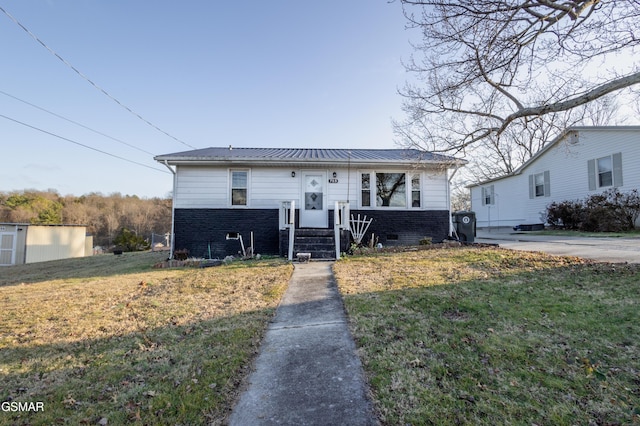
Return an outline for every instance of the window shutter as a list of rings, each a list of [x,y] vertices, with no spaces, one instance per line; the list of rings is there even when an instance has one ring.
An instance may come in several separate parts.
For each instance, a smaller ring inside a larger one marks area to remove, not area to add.
[[[494,185],[491,185],[490,188],[490,204],[493,205],[495,204],[495,200],[494,195],[495,197],[494,189]]]
[[[546,197],[550,197],[550,173],[549,171],[545,171],[544,174],[544,196]]]
[[[535,175],[531,174],[530,176],[529,174],[529,198],[532,199],[535,197]]]
[[[621,153],[617,153],[612,155],[613,161],[613,187],[619,187],[623,185],[622,166]]]
[[[593,158],[592,160],[588,160],[588,189],[591,191],[596,190],[596,176],[595,161]]]
[[[481,197],[483,207],[485,204],[486,206],[486,189],[485,187],[481,187]]]

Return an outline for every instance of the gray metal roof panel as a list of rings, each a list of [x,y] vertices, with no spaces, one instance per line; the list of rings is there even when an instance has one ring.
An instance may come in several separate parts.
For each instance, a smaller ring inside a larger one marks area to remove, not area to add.
[[[350,161],[389,162],[413,162],[417,161],[438,162],[458,162],[462,161],[453,157],[415,149],[317,149],[303,148],[299,149],[293,148],[245,148],[212,147],[156,156],[157,161],[260,161],[327,161],[346,162]]]

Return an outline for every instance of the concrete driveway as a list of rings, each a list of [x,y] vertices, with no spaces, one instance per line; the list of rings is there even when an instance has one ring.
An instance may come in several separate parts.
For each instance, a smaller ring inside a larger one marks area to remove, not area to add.
[[[530,234],[526,232],[516,232],[509,228],[494,228],[489,230],[483,229],[477,231],[476,242],[493,244],[497,244],[503,248],[527,251],[538,251],[556,255],[573,256],[591,259],[599,261],[621,263],[619,262],[640,263],[640,237],[630,238],[553,236]]]

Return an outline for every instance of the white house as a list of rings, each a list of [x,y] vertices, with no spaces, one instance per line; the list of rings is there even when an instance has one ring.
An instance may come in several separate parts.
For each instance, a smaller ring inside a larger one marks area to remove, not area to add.
[[[368,229],[367,241],[373,232],[378,242],[384,245],[415,244],[426,235],[438,242],[448,236],[450,219],[449,177],[451,169],[462,166],[465,162],[450,157],[417,150],[401,149],[297,149],[216,147],[156,156],[155,160],[167,166],[174,174],[173,199],[174,250],[188,250],[191,256],[218,257],[237,253],[240,246],[237,237],[241,236],[247,246],[252,235],[256,253],[285,255],[294,244],[300,252],[298,236],[306,235],[311,245],[320,243],[311,232],[325,229],[329,235],[341,226],[340,247],[333,250],[332,257],[348,246],[348,223],[350,216],[373,219]],[[297,240],[289,245],[289,236],[295,234]]]
[[[537,153],[513,173],[502,177],[470,185],[472,210],[476,213],[477,227],[515,226],[525,224],[541,224],[545,222],[546,207],[552,202],[582,199],[592,194],[601,193],[610,188],[617,188],[622,192],[640,188],[640,126],[605,126],[601,127],[573,127],[566,130]]]

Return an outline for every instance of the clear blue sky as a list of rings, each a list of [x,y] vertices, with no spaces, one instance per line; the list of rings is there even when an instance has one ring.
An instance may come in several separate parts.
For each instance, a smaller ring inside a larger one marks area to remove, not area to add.
[[[398,90],[409,77],[401,64],[411,55],[410,41],[420,35],[406,29],[400,5],[383,0],[254,0],[238,1],[204,0],[179,2],[160,0],[0,0],[0,6],[54,51],[109,94],[173,137],[167,136],[125,110],[77,74],[0,11],[0,114],[73,141],[64,140],[0,116],[0,191],[31,189],[55,189],[62,195],[94,192],[131,194],[143,197],[165,196],[172,188],[172,177],[164,167],[153,161],[152,156],[192,149],[174,138],[199,149],[210,146],[279,147],[396,148],[390,120],[403,118]],[[23,100],[109,136],[84,129],[27,104]],[[156,169],[126,162],[72,143],[79,143]]]

